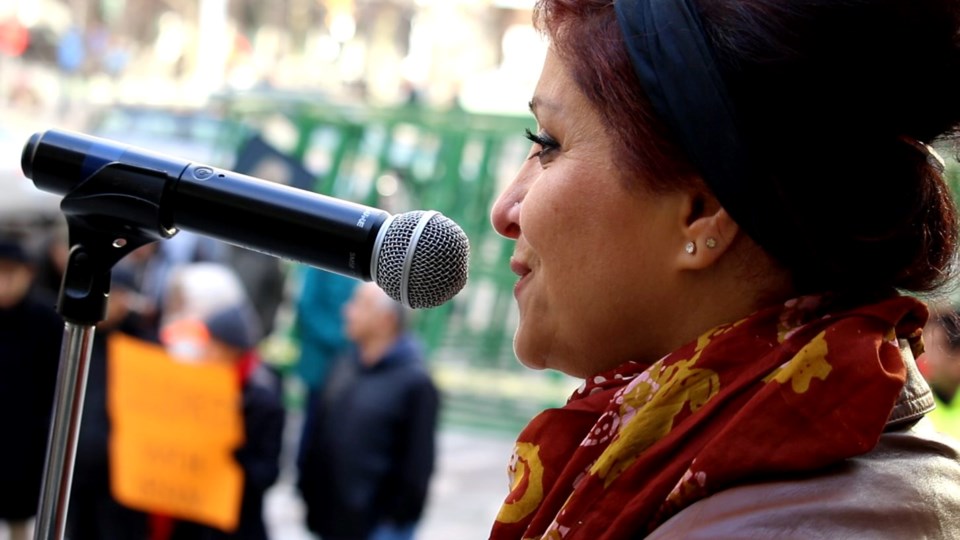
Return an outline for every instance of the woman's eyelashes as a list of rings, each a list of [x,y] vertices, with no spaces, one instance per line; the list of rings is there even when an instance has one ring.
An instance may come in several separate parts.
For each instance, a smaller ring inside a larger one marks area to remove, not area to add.
[[[552,153],[560,148],[559,143],[554,140],[551,136],[542,131],[535,134],[528,129],[525,129],[525,137],[540,147],[538,150],[530,155],[529,160],[535,157],[540,160],[542,164],[549,160]]]

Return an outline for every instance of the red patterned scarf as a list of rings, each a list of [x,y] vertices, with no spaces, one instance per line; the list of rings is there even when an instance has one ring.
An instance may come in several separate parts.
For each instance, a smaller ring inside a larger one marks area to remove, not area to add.
[[[922,303],[900,295],[871,304],[852,307],[820,296],[808,296],[758,312],[738,322],[717,327],[650,366],[630,362],[585,382],[563,408],[546,410],[533,419],[519,436],[510,466],[511,489],[493,527],[490,539],[610,540],[632,538],[651,531],[680,510],[706,496],[750,479],[815,470],[870,450],[876,444],[906,379],[897,339],[907,339],[918,355],[921,348],[920,334],[928,312]]]

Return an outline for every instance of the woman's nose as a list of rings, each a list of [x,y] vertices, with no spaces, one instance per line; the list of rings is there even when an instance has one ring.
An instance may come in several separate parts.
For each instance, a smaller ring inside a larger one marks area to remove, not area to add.
[[[520,218],[521,200],[522,196],[514,184],[502,193],[495,202],[491,211],[491,222],[496,232],[505,237],[512,239],[518,239],[520,232]]]

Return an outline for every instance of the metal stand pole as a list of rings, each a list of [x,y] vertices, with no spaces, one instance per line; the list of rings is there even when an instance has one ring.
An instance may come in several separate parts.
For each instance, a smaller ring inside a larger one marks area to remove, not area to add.
[[[38,540],[58,540],[63,538],[66,525],[68,502],[71,485],[91,351],[95,329],[94,325],[83,325],[67,322],[65,326],[55,395],[53,420],[50,433],[44,476],[34,538]]]

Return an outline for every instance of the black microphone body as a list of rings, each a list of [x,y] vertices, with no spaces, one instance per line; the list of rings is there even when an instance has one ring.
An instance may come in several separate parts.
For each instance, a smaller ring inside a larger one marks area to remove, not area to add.
[[[173,157],[87,135],[59,130],[51,130],[33,135],[23,149],[22,169],[39,189],[62,195],[86,195],[83,184],[95,176],[102,181],[96,185],[121,186],[125,192],[136,191],[133,196],[114,197],[109,213],[132,215],[151,205],[142,204],[146,198],[155,205],[158,238],[170,237],[181,229],[209,236],[235,245],[364,280],[375,280],[396,299],[411,307],[431,307],[449,299],[464,286],[469,246],[466,237],[456,224],[436,212],[413,212],[394,216],[382,210]],[[417,280],[418,267],[434,275],[423,278],[437,282],[437,273],[450,273],[449,291],[422,302],[408,295],[408,279]],[[86,188],[91,197],[102,196],[103,187]],[[417,247],[422,235],[429,240],[428,250]],[[378,264],[382,274],[394,272],[397,276],[378,277]],[[449,269],[422,268],[426,266],[448,265]],[[434,257],[429,250],[448,251]],[[409,225],[398,225],[410,214]],[[439,225],[439,235],[429,235]],[[393,283],[385,286],[382,278]]]
[[[151,175],[163,175],[168,183],[161,203],[164,213],[162,226],[167,230],[180,229],[199,233],[239,246],[366,280],[371,280],[370,264],[372,251],[378,231],[390,214],[384,211],[232,172],[158,154],[99,138],[61,131],[47,131],[31,142],[34,150],[24,149],[24,171],[40,189],[64,195],[85,179],[117,163]]]
[[[369,281],[372,277],[371,262],[378,233],[390,214],[384,211],[303,190],[201,165],[188,165],[181,176],[175,190],[176,203],[172,221],[177,228],[201,233],[239,246]]]

